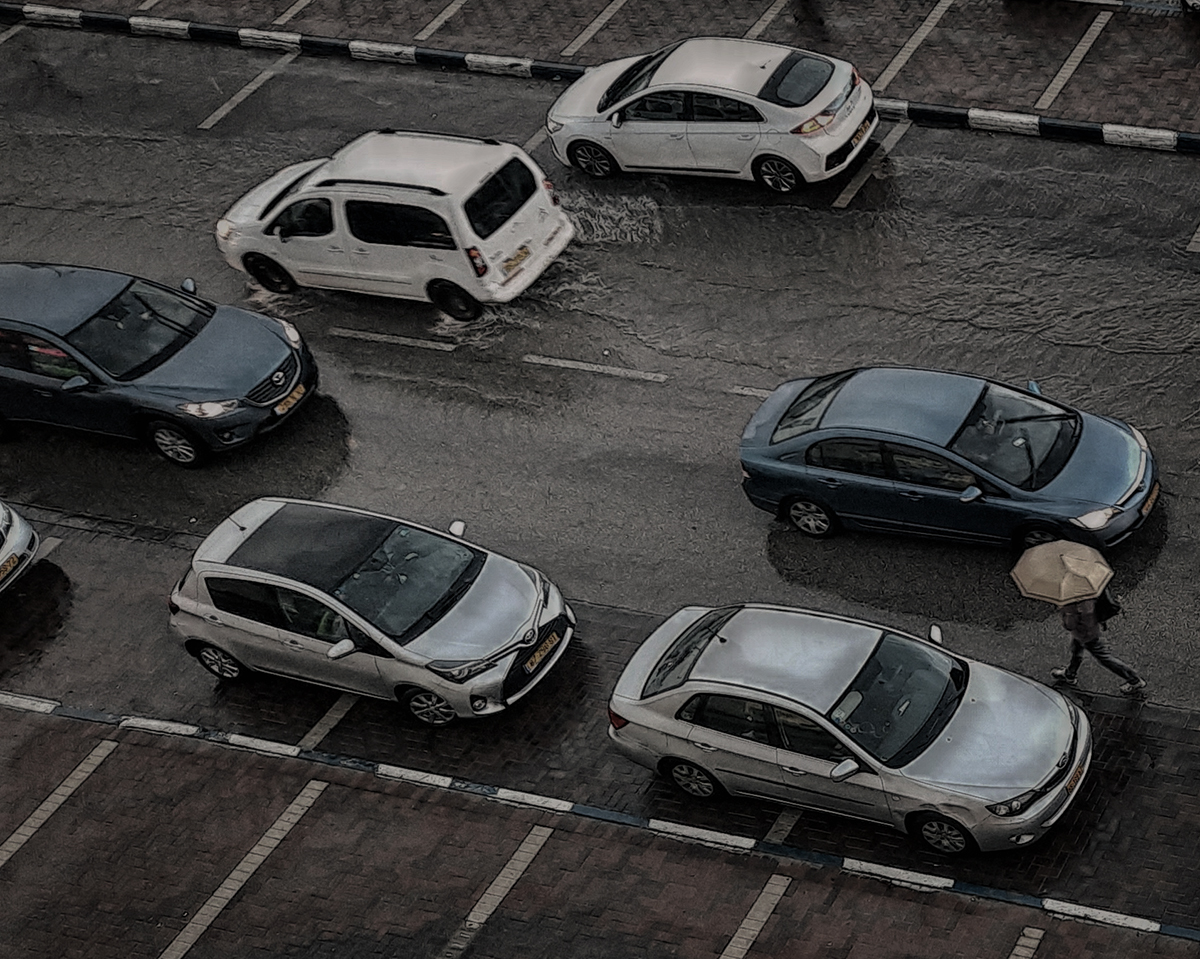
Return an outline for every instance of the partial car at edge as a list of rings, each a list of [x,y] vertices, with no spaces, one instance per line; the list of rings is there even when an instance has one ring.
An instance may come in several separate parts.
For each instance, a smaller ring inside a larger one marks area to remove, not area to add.
[[[12,586],[28,568],[37,552],[40,544],[38,535],[31,525],[10,506],[0,501],[0,591]]]

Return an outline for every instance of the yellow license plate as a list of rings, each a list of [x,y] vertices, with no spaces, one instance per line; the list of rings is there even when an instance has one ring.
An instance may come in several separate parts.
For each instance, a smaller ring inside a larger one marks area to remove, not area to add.
[[[552,632],[548,638],[541,645],[524,665],[524,669],[527,673],[531,673],[536,670],[542,661],[555,647],[560,642],[561,638],[557,632]]]
[[[526,245],[522,245],[513,256],[507,259],[503,262],[502,267],[506,275],[510,274],[525,262],[531,254],[531,249]]]
[[[1140,512],[1143,517],[1149,514],[1157,499],[1160,491],[1160,484],[1156,483],[1154,487],[1141,508]]]
[[[304,384],[299,384],[285,399],[275,406],[274,411],[277,415],[283,415],[298,403],[307,390]]]
[[[852,138],[852,145],[857,145],[866,134],[870,127],[870,120],[868,119],[862,123]]]
[[[1067,782],[1066,789],[1068,793],[1074,790],[1078,784],[1084,773],[1085,768],[1085,764],[1081,762],[1077,767]]]
[[[18,558],[16,555],[12,555],[0,565],[0,580],[3,580],[18,564]]]

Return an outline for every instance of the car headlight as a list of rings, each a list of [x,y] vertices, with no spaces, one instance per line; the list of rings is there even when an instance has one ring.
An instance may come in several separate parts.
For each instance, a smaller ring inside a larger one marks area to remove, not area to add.
[[[179,404],[177,408],[181,411],[198,418],[215,418],[231,412],[238,407],[239,403],[236,399],[221,401],[213,401],[197,403],[187,403]]]
[[[561,122],[553,119],[549,116],[546,117],[546,128],[549,133],[553,134],[562,130],[565,125]]]
[[[297,328],[287,320],[277,319],[282,327],[291,346],[296,349],[300,348],[302,344],[302,338]]]
[[[1116,516],[1123,511],[1116,507],[1108,507],[1087,513],[1081,516],[1072,518],[1071,523],[1089,530],[1098,530],[1103,528]]]
[[[989,805],[985,808],[995,815],[1002,817],[1009,817],[1017,815],[1024,811],[1027,807],[1037,796],[1037,791],[1030,790],[1008,801]]]
[[[235,232],[235,226],[233,222],[224,218],[222,218],[217,221],[215,233],[219,240],[228,240]]]
[[[495,667],[496,663],[489,660],[479,661],[434,661],[426,664],[426,668],[445,679],[455,683],[462,683]]]

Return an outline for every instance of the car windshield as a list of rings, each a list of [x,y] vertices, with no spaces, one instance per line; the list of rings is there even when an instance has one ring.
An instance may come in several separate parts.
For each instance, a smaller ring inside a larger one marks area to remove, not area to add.
[[[797,52],[785,59],[773,73],[759,93],[761,99],[787,107],[800,107],[812,101],[830,81],[834,71],[834,64],[823,58]]]
[[[698,658],[721,628],[737,611],[737,607],[714,609],[704,615],[676,639],[655,666],[647,679],[642,692],[643,698],[678,687],[686,680]]]
[[[118,296],[66,337],[69,343],[117,380],[133,380],[158,366],[175,353],[202,330],[214,312],[213,306],[200,299],[135,278]]]
[[[1028,395],[997,384],[987,384],[948,448],[997,477],[1021,489],[1036,490],[1047,484],[1064,466],[1073,450],[1079,431],[1079,414],[1039,397]]]
[[[776,444],[810,431],[817,427],[825,411],[844,383],[858,371],[851,370],[816,379],[803,390],[783,415],[776,426],[771,438],[771,443]]]
[[[333,589],[333,595],[347,606],[364,617],[397,642],[405,643],[417,637],[445,615],[467,591],[484,565],[486,555],[458,542],[421,530],[398,524],[374,552]]]
[[[533,172],[515,156],[483,183],[465,202],[464,209],[473,230],[482,239],[487,239],[509,220],[536,192],[537,187]]]
[[[655,72],[662,63],[677,47],[678,43],[641,58],[629,67],[608,87],[597,106],[597,112],[602,113],[615,104],[644,89],[648,86]]]
[[[829,719],[867,752],[890,767],[904,766],[918,756],[937,736],[950,720],[966,688],[967,671],[964,663],[932,647],[895,634],[885,634],[851,685],[829,713]]]

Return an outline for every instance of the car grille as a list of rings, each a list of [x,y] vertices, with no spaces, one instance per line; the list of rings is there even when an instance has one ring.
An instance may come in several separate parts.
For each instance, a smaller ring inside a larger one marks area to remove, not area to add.
[[[561,615],[539,629],[537,639],[530,647],[521,650],[505,678],[502,688],[502,698],[507,700],[533,681],[551,662],[565,638],[570,623],[565,613]],[[544,656],[532,671],[525,671],[525,664],[536,654],[550,634],[556,632],[560,638],[559,645]]]
[[[826,157],[825,169],[829,170],[838,167],[844,163],[856,146],[852,138]],[[877,116],[876,108],[872,105],[865,120],[869,124],[874,123]]]
[[[292,352],[282,364],[269,376],[250,390],[246,397],[248,403],[258,406],[267,406],[277,402],[287,396],[294,386],[299,374],[299,360],[297,352]]]

